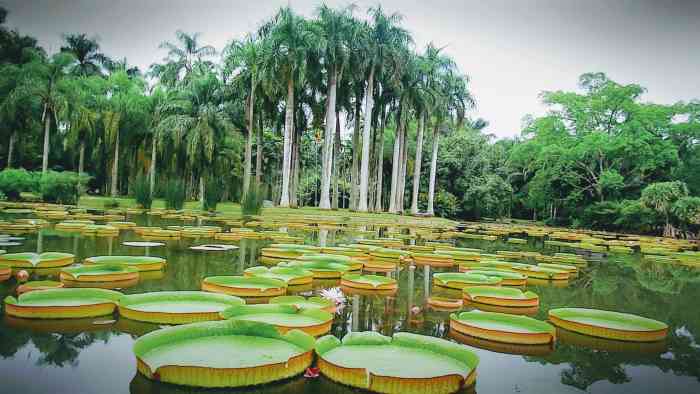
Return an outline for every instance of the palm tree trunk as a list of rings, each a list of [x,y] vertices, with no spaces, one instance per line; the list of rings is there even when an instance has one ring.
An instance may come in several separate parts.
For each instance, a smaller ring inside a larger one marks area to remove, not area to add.
[[[112,170],[111,187],[111,197],[116,197],[118,193],[118,177],[119,155],[119,150],[120,136],[118,130],[116,133],[115,144],[114,157]]]
[[[248,108],[248,127],[247,140],[245,150],[244,169],[244,173],[242,197],[243,200],[248,192],[250,185],[252,162],[252,147],[253,143],[254,121],[255,88],[255,79],[253,75],[251,78],[251,87]]]
[[[415,215],[418,214],[418,197],[419,191],[422,156],[423,135],[425,124],[425,113],[421,112],[417,136],[413,182],[413,188],[411,210],[411,214]]]
[[[355,105],[354,126],[352,140],[352,148],[353,152],[351,174],[350,210],[356,210],[359,196],[359,173],[361,148],[360,145],[360,125],[361,103],[358,95],[355,99]]]
[[[7,163],[6,168],[11,168],[12,166],[13,157],[15,141],[16,141],[16,136],[17,132],[15,131],[14,130],[10,136],[10,138],[8,146],[8,150]]]
[[[84,139],[81,139],[80,143],[79,152],[78,175],[79,175],[78,180],[78,188],[81,194],[82,192],[83,194],[82,183],[82,178],[81,176],[84,172],[84,167],[85,147],[85,143]]]
[[[301,130],[297,130],[295,133],[292,146],[292,181],[290,187],[290,207],[298,207],[298,189],[300,173],[300,142]]]
[[[205,186],[205,184],[204,175],[200,175],[199,178],[199,198],[202,211],[204,208]]]
[[[335,132],[333,162],[333,188],[332,209],[337,210],[339,207],[339,183],[340,161],[340,126],[339,111],[336,110],[335,123]]]
[[[263,149],[263,129],[262,110],[258,118],[258,123],[259,123],[257,131],[256,157],[256,170],[255,168],[256,185],[257,191],[260,192],[260,187],[262,179],[262,171]]]
[[[376,179],[377,184],[376,187],[375,210],[377,212],[383,212],[382,202],[383,170],[383,164],[384,136],[384,131],[386,119],[385,108],[382,108],[381,119],[378,138],[379,142],[376,157],[377,164],[376,165],[377,174]]]
[[[396,197],[398,188],[399,174],[401,169],[400,165],[401,153],[401,141],[403,130],[405,126],[403,113],[403,102],[402,100],[397,116],[397,127],[395,135],[393,156],[392,165],[392,170],[391,187],[389,199],[389,213],[397,213],[396,203],[397,199]]]
[[[403,213],[404,209],[405,184],[406,180],[407,162],[407,145],[406,141],[408,134],[408,125],[406,125],[401,135],[400,167],[398,182],[396,207],[398,213]]]
[[[50,145],[50,111],[49,113],[46,103],[44,106],[43,117],[45,129],[44,134],[43,148],[42,163],[42,174],[46,173],[48,169],[48,160]]]
[[[434,125],[433,140],[433,146],[430,173],[429,192],[428,197],[428,201],[427,214],[433,216],[434,214],[434,199],[436,178],[437,156],[438,152],[439,134],[439,126],[437,120]]]
[[[365,96],[364,127],[362,138],[362,155],[360,175],[360,194],[358,204],[358,211],[365,212],[368,210],[368,190],[369,168],[369,149],[373,101],[374,66],[371,66],[370,73],[368,79],[367,91]]]
[[[335,111],[336,101],[337,73],[334,66],[328,75],[328,95],[326,105],[326,117],[324,135],[324,141],[322,149],[321,189],[319,208],[324,209],[331,209],[330,192],[331,180],[334,155],[333,156],[334,142],[334,133],[336,110]]]
[[[156,165],[156,156],[157,140],[154,134],[152,142],[151,161],[150,166],[149,187],[150,195],[153,196],[155,189]]]
[[[283,151],[282,174],[282,186],[280,204],[281,207],[290,207],[290,195],[289,191],[291,171],[291,158],[292,138],[294,131],[294,83],[293,76],[290,72],[288,83],[286,105],[284,140]]]

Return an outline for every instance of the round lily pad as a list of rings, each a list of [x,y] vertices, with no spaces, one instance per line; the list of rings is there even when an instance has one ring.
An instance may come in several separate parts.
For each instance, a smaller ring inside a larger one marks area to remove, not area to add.
[[[133,267],[141,271],[155,271],[162,270],[166,264],[166,260],[160,257],[148,256],[97,256],[85,258],[84,263],[87,264],[100,264],[121,265]]]
[[[269,267],[258,266],[249,268],[244,271],[244,275],[247,276],[263,277],[284,280],[289,286],[303,285],[312,283],[313,279],[313,272],[297,267]]]
[[[169,324],[180,324],[221,319],[218,313],[230,307],[244,304],[244,300],[235,296],[199,291],[163,291],[123,296],[119,303],[119,312],[122,317],[134,320],[152,323]]]
[[[363,266],[363,262],[352,258],[348,256],[341,255],[325,254],[305,254],[297,258],[301,261],[310,262],[336,263],[340,264],[344,264],[350,267],[349,271],[361,270]]]
[[[302,309],[321,309],[331,313],[335,313],[336,309],[335,303],[328,299],[320,297],[310,297],[306,298],[302,296],[289,295],[287,296],[281,296],[275,297],[269,300],[269,304],[292,305]]]
[[[5,297],[5,311],[8,315],[27,318],[59,319],[64,318],[80,318],[100,316],[111,314],[115,310],[118,300],[122,297],[122,293],[110,290],[100,289],[87,289],[60,288],[27,292],[15,298],[11,296]]]
[[[476,274],[489,276],[494,277],[499,277],[502,279],[501,284],[503,286],[524,286],[527,282],[528,276],[523,274],[509,270],[493,268],[487,269],[488,268],[480,269],[472,269],[462,270],[460,267],[460,271],[470,274]]]
[[[243,297],[272,297],[286,294],[287,283],[278,279],[259,277],[233,276],[213,276],[205,278],[202,282],[202,290],[207,291],[226,294]]]
[[[24,253],[16,253],[0,255],[0,263],[15,268],[52,268],[68,266],[72,264],[74,260],[74,255],[68,253],[54,252],[47,252],[39,254],[30,252],[26,252]]]
[[[550,280],[568,280],[570,276],[570,272],[563,270],[543,267],[539,266],[529,265],[514,266],[513,269],[516,271],[525,274],[530,278]]]
[[[320,372],[333,381],[375,392],[416,393],[450,393],[474,384],[479,357],[465,346],[436,338],[409,333],[398,333],[391,337],[387,337],[375,332],[354,332],[346,335],[341,342],[336,337],[328,335],[319,339],[316,344],[316,350]]]
[[[463,288],[463,296],[466,301],[497,306],[514,307],[534,307],[539,305],[539,299],[538,295],[530,291],[523,291],[517,288],[507,287],[481,286],[476,286],[472,287],[467,287]]]
[[[220,314],[225,319],[252,321],[270,324],[274,325],[282,334],[293,329],[298,329],[303,331],[310,335],[317,336],[325,334],[329,332],[333,321],[333,315],[326,311],[316,308],[305,309],[296,307],[295,305],[271,304],[261,304],[257,305],[251,305],[235,306],[227,309]]]
[[[106,282],[137,282],[139,278],[139,271],[132,267],[114,264],[90,264],[77,267],[71,267],[62,269],[59,276],[61,281],[69,286],[78,285],[89,285]]]
[[[239,387],[263,384],[292,377],[302,373],[310,366],[313,359],[314,340],[312,336],[297,330],[281,335],[274,326],[262,323],[232,320],[196,323],[157,330],[140,337],[134,344],[138,371],[147,378],[180,385],[203,387]]]
[[[411,256],[415,265],[423,266],[442,267],[451,267],[454,265],[454,261],[452,257],[448,255],[443,254],[431,253],[411,253]]]
[[[450,315],[450,328],[463,334],[478,338],[499,342],[532,345],[550,344],[556,340],[556,329],[549,324],[529,317],[493,312],[471,311]]]
[[[346,274],[341,277],[341,285],[347,287],[355,288],[373,291],[396,291],[398,287],[397,281],[395,279],[384,276],[374,275]]]
[[[30,281],[23,284],[17,287],[17,294],[20,295],[27,292],[31,291],[51,289],[64,287],[64,284],[60,282],[48,280],[44,280],[42,281]]]
[[[313,272],[314,279],[339,279],[342,275],[350,270],[350,266],[344,264],[328,262],[298,261],[294,261],[292,262],[283,262],[278,264],[279,267],[292,267],[299,268]]]
[[[433,275],[433,282],[435,285],[445,287],[457,289],[461,289],[468,286],[497,286],[501,284],[502,278],[493,276],[489,276],[477,274],[463,273],[437,273]]]
[[[649,342],[662,340],[666,338],[668,330],[668,324],[655,320],[631,314],[603,310],[580,308],[558,308],[549,311],[549,320],[557,326],[567,330],[587,335],[609,339],[640,342]]]
[[[233,245],[215,244],[206,244],[202,245],[199,245],[190,247],[189,249],[193,250],[202,251],[228,251],[236,249],[238,249],[238,247]]]

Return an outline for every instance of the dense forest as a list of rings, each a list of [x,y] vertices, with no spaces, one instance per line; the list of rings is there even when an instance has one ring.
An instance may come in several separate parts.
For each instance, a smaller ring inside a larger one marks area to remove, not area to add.
[[[144,71],[130,65],[126,59],[103,53],[98,40],[78,32],[65,34],[59,53],[47,53],[35,39],[4,26],[7,12],[0,9],[0,133],[2,137],[0,187],[3,198],[14,199],[20,196],[3,186],[17,181],[19,167],[47,176],[64,172],[84,174],[85,192],[112,196],[132,195],[139,179],[145,179],[153,196],[166,194],[169,182],[177,180],[188,198],[204,200],[207,193],[219,193],[224,200],[239,201],[256,194],[282,207],[315,206],[319,208],[435,215],[461,219],[512,218],[541,220],[549,224],[693,237],[700,222],[700,101],[663,105],[643,101],[644,86],[618,83],[598,71],[580,76],[578,92],[542,92],[541,99],[549,111],[542,117],[526,116],[518,137],[500,140],[486,133],[489,121],[468,116],[476,104],[466,75],[439,44],[417,48],[400,15],[388,13],[380,7],[361,10],[351,7],[336,9],[321,5],[311,19],[284,7],[252,33],[231,41],[220,53],[200,40],[199,34],[176,31],[172,41],[160,45],[165,58]]]

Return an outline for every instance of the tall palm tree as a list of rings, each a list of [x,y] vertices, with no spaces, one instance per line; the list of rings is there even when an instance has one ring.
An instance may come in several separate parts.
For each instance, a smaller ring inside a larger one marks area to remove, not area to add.
[[[319,207],[325,209],[331,209],[330,190],[334,159],[333,154],[336,123],[336,109],[337,87],[342,80],[344,71],[350,55],[350,44],[357,36],[357,30],[352,20],[352,7],[347,7],[336,11],[324,4],[317,9],[318,18],[316,22],[320,31],[323,65],[326,69],[327,81],[327,95],[326,102],[324,139],[322,149],[321,189]]]
[[[267,25],[270,26],[270,37],[271,43],[270,50],[265,56],[266,80],[270,83],[276,85],[278,91],[286,83],[284,138],[282,168],[282,188],[280,200],[280,207],[290,207],[290,182],[292,175],[292,139],[295,132],[295,83],[302,84],[306,66],[308,54],[314,50],[315,36],[314,31],[304,18],[295,14],[288,6],[280,9]],[[285,79],[280,82],[280,77]]]
[[[159,127],[164,118],[166,117],[171,109],[171,104],[173,97],[173,91],[165,89],[159,85],[154,88],[147,100],[147,109],[146,109],[148,129],[151,139],[151,159],[149,173],[149,190],[151,195],[154,195],[155,188],[157,152],[158,142],[164,138],[164,131]]]
[[[190,34],[180,30],[176,30],[176,43],[166,41],[160,44],[159,48],[168,50],[168,54],[164,59],[164,64],[156,64],[152,66],[152,73],[159,77],[162,82],[171,86],[187,78],[194,70],[198,64],[210,62],[208,59],[215,55],[216,51],[214,47],[209,45],[202,46],[199,41],[200,33],[194,33]]]
[[[80,34],[67,34],[63,36],[65,45],[61,47],[61,52],[71,53],[75,57],[76,63],[73,68],[72,72],[79,76],[102,75],[102,68],[109,60],[104,54],[100,52],[100,47],[97,38],[88,38],[84,32]]]
[[[362,156],[360,174],[360,195],[357,209],[362,212],[366,212],[368,208],[369,149],[374,93],[375,73],[379,72],[384,65],[393,63],[395,59],[412,41],[410,34],[404,29],[399,26],[402,19],[401,15],[397,13],[386,15],[380,5],[378,7],[369,9],[371,25],[367,46],[368,64],[367,91],[365,95],[365,103],[362,142]]]
[[[75,59],[72,54],[64,53],[58,53],[47,59],[40,54],[36,54],[31,62],[27,63],[23,68],[23,74],[22,81],[16,91],[13,100],[21,100],[30,98],[38,101],[42,108],[42,115],[41,119],[44,124],[44,134],[42,164],[42,174],[47,172],[50,146],[50,131],[52,119],[57,122],[57,116],[67,104],[67,89],[66,82],[69,78],[69,70]]]
[[[225,73],[234,75],[235,79],[242,79],[248,81],[249,91],[246,101],[247,109],[247,136],[245,152],[242,199],[247,195],[250,185],[252,162],[252,155],[253,135],[255,127],[254,111],[256,103],[256,91],[260,83],[259,75],[263,60],[264,42],[253,35],[248,35],[245,39],[234,41],[225,49]]]
[[[95,76],[78,78],[70,82],[69,99],[66,106],[63,109],[64,115],[62,116],[66,121],[68,128],[67,140],[71,146],[78,146],[79,157],[78,164],[78,173],[81,174],[85,172],[85,156],[86,144],[92,140],[95,134],[98,123],[101,110],[101,98],[105,93],[106,85],[105,80],[100,77]]]

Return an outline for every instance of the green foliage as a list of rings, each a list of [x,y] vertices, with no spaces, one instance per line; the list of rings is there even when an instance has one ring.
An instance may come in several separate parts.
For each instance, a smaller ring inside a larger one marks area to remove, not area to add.
[[[685,196],[687,197],[682,197],[675,202],[671,208],[671,211],[674,216],[681,224],[688,225],[700,225],[700,197],[694,197]]]
[[[16,201],[20,199],[20,192],[32,192],[37,190],[38,186],[38,182],[36,174],[22,169],[7,169],[0,172],[0,192],[4,193],[7,199],[11,201]]]
[[[136,178],[132,187],[134,197],[138,205],[145,209],[150,209],[153,201],[153,197],[150,192],[150,186],[148,177],[144,175],[140,175],[136,177]]]
[[[171,179],[166,183],[164,192],[165,204],[167,209],[181,210],[184,206],[185,201],[186,197],[185,192],[185,187],[184,183],[180,180],[176,179]]]
[[[688,191],[687,187],[683,182],[677,181],[671,182],[660,182],[651,184],[644,189],[641,194],[640,202],[646,206],[653,209],[662,214],[668,216],[671,208],[676,201],[688,195]]]
[[[241,203],[241,208],[242,214],[247,216],[254,215],[259,215],[262,210],[263,197],[260,191],[256,185],[251,185],[251,186],[248,192],[244,197]]]
[[[104,202],[103,207],[106,209],[114,209],[119,207],[120,205],[120,201],[116,199],[113,198]]]
[[[204,204],[203,209],[211,212],[215,211],[218,203],[221,202],[223,196],[224,188],[220,180],[216,179],[210,179],[205,183]]]
[[[78,175],[77,173],[65,171],[63,172],[49,171],[40,178],[39,191],[42,197],[43,201],[48,202],[73,205],[77,203],[80,194],[79,185],[83,181],[88,177]]]

